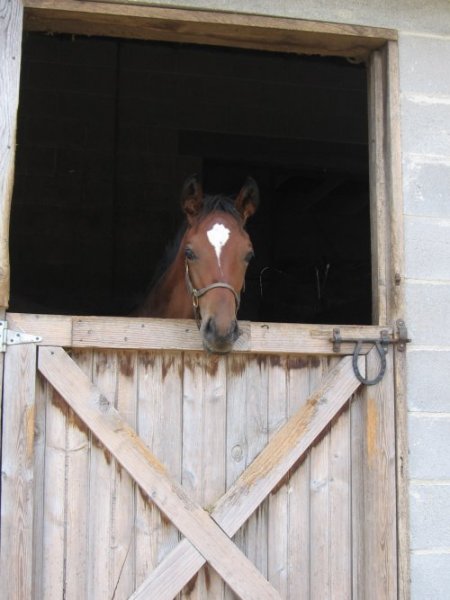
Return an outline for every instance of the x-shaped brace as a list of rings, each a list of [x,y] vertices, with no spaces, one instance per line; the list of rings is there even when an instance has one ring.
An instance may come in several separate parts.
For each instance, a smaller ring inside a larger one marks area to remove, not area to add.
[[[154,598],[161,600],[171,600],[207,561],[243,600],[279,599],[279,595],[256,568],[234,544],[231,538],[291,468],[299,461],[325,428],[341,409],[360,384],[354,375],[351,358],[346,356],[326,377],[304,406],[273,436],[268,444],[217,503],[210,514],[192,500],[178,483],[171,478],[164,467],[105,397],[61,347],[40,347],[38,366],[40,371],[149,497],[186,538],[178,545],[158,566],[132,597],[133,599]]]

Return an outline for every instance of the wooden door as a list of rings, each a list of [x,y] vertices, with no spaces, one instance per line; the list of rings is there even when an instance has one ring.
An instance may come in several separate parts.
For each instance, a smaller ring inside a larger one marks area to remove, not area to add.
[[[362,386],[355,376],[352,361],[353,344],[342,344],[336,354],[330,341],[333,327],[244,323],[237,351],[226,357],[208,356],[202,350],[194,322],[8,315],[9,328],[43,336],[42,344],[8,347],[5,359],[1,567],[7,573],[5,599],[149,598],[244,599],[284,598],[297,599],[388,599],[397,597],[396,570],[395,405],[393,378],[393,346],[388,350],[386,375],[376,386]],[[366,343],[358,365],[362,373],[378,369],[379,355]],[[380,327],[341,327],[341,337],[380,337]]]

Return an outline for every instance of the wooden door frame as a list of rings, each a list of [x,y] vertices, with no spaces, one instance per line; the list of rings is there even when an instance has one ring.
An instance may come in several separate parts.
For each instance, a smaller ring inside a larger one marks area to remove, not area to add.
[[[77,34],[104,35],[142,39],[196,43],[266,50],[338,56],[367,61],[369,78],[369,134],[373,283],[373,324],[378,325],[391,325],[404,314],[403,221],[397,31],[386,29],[211,11],[192,10],[72,0],[13,0],[7,4],[0,47],[1,80],[7,83],[7,94],[3,94],[0,110],[5,116],[7,135],[0,142],[0,307],[7,308],[9,300],[9,220],[13,181],[22,31],[22,15],[25,30],[66,32]],[[399,598],[409,598],[409,564],[405,374],[405,353],[395,352],[396,382],[397,481]]]
[[[371,196],[373,325],[389,325],[403,316],[403,240],[400,143],[397,31],[386,29],[211,11],[187,10],[75,0],[25,0],[23,4],[24,30],[96,35],[106,35],[139,39],[184,42],[299,53],[339,56],[367,62],[369,77],[369,143]],[[20,0],[13,0],[10,25],[12,44],[4,50],[5,80],[10,84],[11,92],[7,96],[5,111],[9,118],[10,137],[0,151],[7,159],[0,173],[0,212],[2,216],[2,228],[0,232],[0,307],[7,307],[9,300],[9,257],[7,253],[10,206],[13,184],[16,119],[19,79],[17,66],[20,62],[20,47],[13,29],[21,33],[22,5]],[[12,58],[14,68],[8,65]]]

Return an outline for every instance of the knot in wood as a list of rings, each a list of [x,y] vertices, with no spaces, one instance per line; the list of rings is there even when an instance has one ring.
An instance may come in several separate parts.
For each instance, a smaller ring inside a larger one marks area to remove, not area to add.
[[[239,462],[242,460],[243,456],[243,452],[242,447],[238,444],[233,447],[231,451],[232,458],[237,462]]]
[[[110,404],[107,398],[102,394],[100,394],[98,398],[98,406],[99,410],[103,413],[106,413],[110,405]]]

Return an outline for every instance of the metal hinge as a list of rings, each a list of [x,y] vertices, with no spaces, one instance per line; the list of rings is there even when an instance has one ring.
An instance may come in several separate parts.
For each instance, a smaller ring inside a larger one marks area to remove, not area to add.
[[[15,331],[8,329],[8,325],[7,321],[0,321],[0,352],[6,352],[7,346],[25,344],[38,343],[42,341],[42,336],[37,336]]]
[[[375,385],[381,381],[386,370],[386,355],[390,344],[395,344],[399,352],[404,352],[406,348],[406,344],[411,341],[408,337],[405,322],[399,319],[396,323],[396,332],[392,338],[387,330],[381,330],[379,338],[342,338],[340,334],[340,328],[333,329],[333,336],[330,340],[333,344],[333,352],[339,352],[342,343],[351,343],[355,344],[352,363],[355,375],[360,382],[366,385]],[[372,379],[368,379],[362,376],[359,370],[358,364],[358,360],[361,350],[362,344],[371,344],[375,346],[380,358],[380,366],[379,371],[376,377]]]

